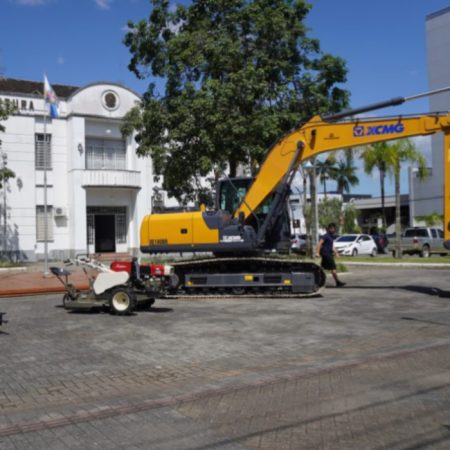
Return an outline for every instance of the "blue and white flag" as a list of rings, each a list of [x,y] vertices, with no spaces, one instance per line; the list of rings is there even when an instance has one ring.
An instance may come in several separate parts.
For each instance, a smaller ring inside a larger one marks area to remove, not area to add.
[[[57,97],[48,80],[45,74],[44,75],[44,97],[45,103],[49,103],[50,115],[53,118],[59,118],[60,114]]]

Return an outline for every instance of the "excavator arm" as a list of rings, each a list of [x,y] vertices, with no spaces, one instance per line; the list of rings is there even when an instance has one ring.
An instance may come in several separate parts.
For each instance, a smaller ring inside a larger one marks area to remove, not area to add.
[[[292,172],[296,170],[301,162],[323,153],[381,142],[418,136],[430,135],[440,132],[444,133],[444,199],[445,239],[450,240],[450,113],[445,114],[433,113],[414,116],[408,116],[369,118],[359,118],[341,121],[336,121],[346,117],[380,108],[399,104],[405,101],[422,96],[436,94],[450,89],[446,88],[409,98],[398,98],[366,107],[326,117],[315,116],[301,127],[290,132],[281,138],[269,151],[253,183],[235,213],[235,217],[242,217],[246,219],[264,203],[269,196],[276,192],[280,185],[289,183],[292,178]]]

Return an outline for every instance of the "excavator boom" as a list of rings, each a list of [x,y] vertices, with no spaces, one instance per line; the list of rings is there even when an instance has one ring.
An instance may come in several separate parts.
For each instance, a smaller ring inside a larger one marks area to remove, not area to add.
[[[442,89],[410,97],[401,97],[361,108],[324,117],[316,116],[300,127],[283,136],[271,149],[262,165],[254,182],[235,213],[236,217],[243,214],[246,218],[259,208],[276,189],[292,165],[296,168],[303,161],[322,153],[392,140],[424,135],[428,135],[440,132],[446,134],[450,132],[450,114],[428,114],[413,116],[403,116],[383,118],[355,118],[350,120],[335,122],[347,117],[385,107],[396,105],[427,95],[431,95],[450,90],[450,86]],[[300,146],[302,151],[298,152]]]

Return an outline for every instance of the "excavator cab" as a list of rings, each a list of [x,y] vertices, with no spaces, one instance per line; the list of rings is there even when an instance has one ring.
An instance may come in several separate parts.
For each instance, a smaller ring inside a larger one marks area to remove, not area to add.
[[[249,189],[254,181],[254,177],[238,177],[234,178],[226,178],[218,181],[216,188],[216,210],[221,211],[225,211],[233,216],[245,197]],[[287,253],[290,249],[290,220],[287,207],[287,202],[285,202],[283,209],[276,223],[272,228],[268,237],[266,235],[264,249],[274,249],[282,253]],[[261,226],[265,221],[272,207],[273,199],[274,195],[270,195],[252,214],[247,217],[245,224],[251,226],[257,234]]]

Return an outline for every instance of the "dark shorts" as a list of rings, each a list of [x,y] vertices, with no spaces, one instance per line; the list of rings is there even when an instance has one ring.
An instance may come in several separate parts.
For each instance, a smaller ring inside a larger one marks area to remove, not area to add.
[[[322,255],[321,266],[324,270],[336,270],[336,266],[334,258],[334,256],[330,255]]]

